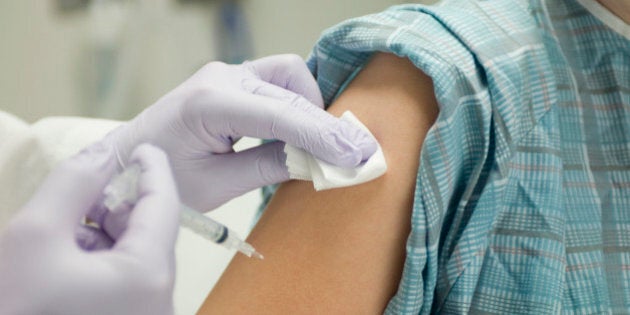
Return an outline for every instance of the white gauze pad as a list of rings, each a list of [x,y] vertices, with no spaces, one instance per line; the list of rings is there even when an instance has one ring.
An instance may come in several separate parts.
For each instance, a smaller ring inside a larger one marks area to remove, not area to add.
[[[353,168],[342,168],[323,161],[316,158],[309,153],[303,150],[290,145],[286,143],[284,150],[287,156],[286,163],[291,179],[308,180],[313,181],[314,188],[318,191],[322,190],[356,185],[370,181],[379,177],[385,173],[387,169],[386,161],[380,145],[378,143],[378,149],[368,160]],[[359,127],[372,135],[369,131],[350,111],[346,111],[340,119],[347,121]]]

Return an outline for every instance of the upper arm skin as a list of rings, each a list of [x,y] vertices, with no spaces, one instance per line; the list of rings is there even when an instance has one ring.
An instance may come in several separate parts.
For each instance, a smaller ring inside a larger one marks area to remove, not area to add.
[[[235,257],[200,309],[199,314],[367,314],[382,313],[389,300],[395,293],[400,280],[405,256],[405,243],[410,230],[410,218],[421,146],[427,132],[437,117],[438,111],[431,80],[406,59],[383,53],[375,55],[328,111],[338,116],[349,109],[371,130],[382,146],[388,165],[388,172],[378,179],[358,186],[315,192],[311,182],[293,181],[282,184],[247,240],[266,257],[261,262],[239,255]]]

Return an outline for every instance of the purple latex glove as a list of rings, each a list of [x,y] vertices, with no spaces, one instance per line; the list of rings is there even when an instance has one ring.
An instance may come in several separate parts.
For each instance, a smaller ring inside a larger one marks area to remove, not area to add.
[[[129,216],[128,229],[116,240],[111,240],[111,249],[95,251],[86,250],[94,240],[99,242],[107,238],[101,231],[89,229],[79,223],[90,208],[100,204],[103,190],[116,168],[115,158],[110,146],[95,145],[63,163],[51,173],[39,190],[10,223],[0,239],[0,314],[173,314],[172,296],[174,281],[174,244],[177,236],[179,217],[179,200],[166,155],[157,148],[149,145],[142,145],[131,155],[130,160],[139,163],[143,170],[139,183],[140,199]],[[77,241],[77,228],[82,238]]]
[[[339,166],[352,167],[367,159],[376,151],[377,145],[370,135],[353,125],[329,114],[322,109],[323,103],[317,84],[301,58],[294,55],[278,55],[238,65],[229,65],[218,62],[213,62],[205,66],[190,78],[158,101],[134,119],[109,135],[107,139],[114,144],[121,164],[125,165],[130,151],[140,143],[151,143],[163,149],[169,156],[182,201],[189,206],[201,211],[211,210],[231,199],[255,188],[288,180],[289,175],[285,165],[284,142],[305,149],[321,159]],[[236,153],[232,146],[242,136],[281,140]]]

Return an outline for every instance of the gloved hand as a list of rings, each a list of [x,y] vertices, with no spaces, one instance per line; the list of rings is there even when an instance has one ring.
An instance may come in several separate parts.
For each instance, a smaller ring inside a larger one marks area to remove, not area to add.
[[[169,156],[182,201],[190,207],[203,211],[211,210],[231,199],[255,188],[288,180],[289,175],[285,165],[284,142],[297,146],[332,164],[347,167],[356,166],[375,152],[377,145],[371,136],[362,130],[329,114],[322,109],[323,103],[317,84],[301,58],[293,55],[279,55],[265,58],[239,65],[229,65],[217,62],[210,63],[127,124],[111,133],[108,139],[116,148],[120,163],[124,165],[131,150],[140,143],[151,143],[163,149]],[[242,136],[281,140],[241,152],[234,153],[232,146]]]
[[[102,231],[81,226],[80,221],[90,208],[100,204],[103,190],[116,168],[115,158],[110,146],[97,145],[64,162],[50,174],[39,190],[10,223],[0,239],[0,314],[58,314],[63,315],[82,314],[173,314],[172,296],[174,281],[174,245],[178,230],[179,202],[175,184],[165,154],[153,146],[142,145],[130,155],[130,160],[138,162],[143,169],[139,182],[140,199],[130,214],[127,230],[116,240],[110,240],[111,249],[88,252],[95,242],[102,244],[107,237]],[[77,240],[75,232],[82,237]]]

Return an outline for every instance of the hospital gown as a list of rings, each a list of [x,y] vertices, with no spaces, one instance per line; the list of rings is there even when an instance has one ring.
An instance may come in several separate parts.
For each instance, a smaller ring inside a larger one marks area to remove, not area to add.
[[[417,67],[432,78],[441,113],[426,137],[421,154],[403,274],[398,289],[385,310],[390,314],[468,313],[480,314],[630,313],[630,41],[621,34],[629,27],[606,11],[602,21],[574,0],[552,1],[474,1],[452,0],[436,6],[408,5],[395,6],[381,13],[353,19],[327,30],[314,48],[309,64],[322,90],[326,103],[330,104],[376,51],[389,52],[409,58]],[[600,13],[604,8],[592,1]]]

